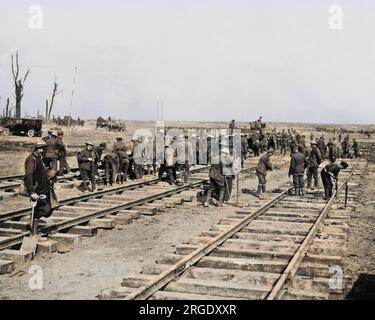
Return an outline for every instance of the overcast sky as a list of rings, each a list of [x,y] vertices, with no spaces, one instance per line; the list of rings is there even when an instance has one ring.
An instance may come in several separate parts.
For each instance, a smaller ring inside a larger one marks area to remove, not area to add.
[[[156,119],[156,101],[163,99],[165,120],[185,120],[228,121],[232,119],[247,121],[255,120],[260,114],[268,121],[339,123],[375,123],[375,0],[330,1],[274,0],[129,0],[86,1],[80,0],[50,1],[0,0],[0,105],[2,110],[7,96],[13,96],[11,78],[10,55],[18,49],[23,71],[30,65],[31,73],[25,87],[23,111],[33,116],[38,108],[43,112],[46,98],[50,94],[55,76],[63,91],[56,101],[55,114],[79,116],[89,118],[112,116],[125,119],[152,120]],[[338,4],[343,8],[343,29],[333,31],[329,26],[329,7]],[[40,5],[43,10],[43,30],[29,29],[29,8],[33,5]],[[74,67],[77,66],[77,82],[73,87]],[[74,86],[73,108],[70,108],[71,93]]]

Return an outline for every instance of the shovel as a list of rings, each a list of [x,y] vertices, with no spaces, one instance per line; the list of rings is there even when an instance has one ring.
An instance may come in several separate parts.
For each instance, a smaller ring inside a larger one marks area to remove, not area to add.
[[[24,237],[23,240],[21,247],[21,251],[25,251],[32,252],[34,256],[35,254],[39,238],[37,234],[33,234],[34,225],[34,221],[35,207],[37,206],[38,200],[42,200],[46,199],[46,195],[43,195],[39,196],[37,201],[33,202],[32,207],[30,225],[30,236],[28,237]]]

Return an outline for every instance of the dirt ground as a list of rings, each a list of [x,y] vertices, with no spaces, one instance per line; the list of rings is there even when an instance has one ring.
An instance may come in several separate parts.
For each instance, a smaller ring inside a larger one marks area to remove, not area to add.
[[[349,275],[353,280],[353,286],[347,295],[347,299],[375,299],[375,196],[374,192],[375,188],[375,163],[369,163],[367,175],[365,175],[360,193],[361,194],[360,203],[351,217],[348,241],[348,255],[344,264],[346,266],[345,275]]]
[[[48,255],[36,258],[31,264],[41,266],[43,273],[43,290],[31,290],[27,284],[32,276],[26,269],[11,276],[7,275],[0,276],[0,299],[94,299],[102,289],[119,286],[123,277],[140,272],[143,267],[151,265],[164,254],[173,253],[175,246],[197,236],[202,232],[210,229],[220,218],[228,216],[236,209],[232,206],[219,210],[215,207],[206,208],[184,204],[185,205],[151,217],[143,217],[132,225],[122,226],[110,231],[102,231],[94,238],[83,238],[82,243],[74,250],[68,253]],[[354,279],[354,286],[347,298],[375,298],[375,220],[374,216],[375,202],[375,164],[371,163],[364,178],[361,202],[350,221],[349,248],[345,272]],[[31,149],[32,143],[38,138],[12,137],[0,136],[0,176],[22,174],[24,161]],[[107,142],[109,151],[116,136],[122,136],[129,143],[135,128],[153,126],[153,122],[131,122],[128,126],[128,132],[122,133],[107,132],[103,129],[96,130],[94,123],[90,122],[85,128],[65,130],[65,142],[70,150],[74,150],[88,140],[96,144]],[[250,193],[255,190],[257,182],[253,175],[247,175],[240,185],[240,204],[249,205],[256,199]],[[287,166],[269,174],[268,181],[269,189],[289,183],[287,176]],[[275,126],[279,129],[292,127],[306,134],[307,142],[311,131],[317,136],[321,134],[316,125],[286,124],[270,124],[268,130]],[[20,205],[17,199],[9,199],[8,202],[0,202],[0,211],[7,211]],[[370,141],[359,134],[355,134],[350,137],[355,137],[361,142],[375,141],[374,136]],[[69,161],[72,168],[77,165],[73,154]],[[363,129],[357,126],[348,126],[347,129],[354,130]],[[333,134],[326,132],[325,136],[327,140]],[[22,207],[27,206],[27,199],[23,200]],[[334,128],[322,125],[318,128]],[[215,126],[224,126],[216,122]],[[186,125],[194,126],[194,122]]]
[[[233,213],[236,207],[231,205],[219,210],[215,205],[205,209],[200,205],[196,206],[184,205],[152,217],[143,217],[134,224],[118,227],[114,230],[108,231],[102,231],[94,238],[83,238],[82,243],[74,250],[65,254],[53,254],[33,260],[32,265],[40,266],[43,271],[43,290],[31,290],[28,285],[29,281],[32,276],[27,269],[12,276],[0,276],[0,299],[95,299],[102,289],[120,286],[121,279],[131,274],[138,274],[143,267],[153,265],[156,260],[168,253],[173,253],[175,246],[197,236],[203,231],[207,231],[221,219]],[[287,173],[288,165],[268,175],[268,186],[270,190],[288,182]],[[240,189],[256,191],[257,181],[255,175],[246,175],[245,180],[240,181]],[[250,194],[241,192],[239,199],[240,204],[249,204],[257,200]],[[235,199],[235,191],[232,198]]]

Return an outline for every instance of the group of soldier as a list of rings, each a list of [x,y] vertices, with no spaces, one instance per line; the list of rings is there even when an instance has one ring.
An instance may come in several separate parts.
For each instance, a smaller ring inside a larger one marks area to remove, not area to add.
[[[184,134],[171,137],[163,134],[163,139],[157,140],[152,136],[153,151],[151,156],[138,146],[147,142],[148,137],[136,137],[132,140],[133,146],[129,148],[120,136],[116,139],[111,150],[103,157],[104,151],[108,149],[106,142],[96,146],[90,142],[86,143],[84,149],[77,153],[78,165],[82,182],[82,192],[96,191],[96,177],[100,168],[105,172],[104,181],[106,185],[111,185],[126,182],[130,175],[136,180],[142,179],[145,171],[152,172],[162,178],[165,174],[167,183],[181,185],[187,183],[191,164],[211,164],[209,175],[210,183],[204,198],[204,206],[208,206],[211,198],[220,207],[230,200],[233,183],[239,170],[244,164],[246,157],[250,154],[260,157],[256,171],[259,182],[257,192],[259,197],[266,192],[266,181],[267,171],[273,170],[271,158],[277,148],[285,155],[287,148],[291,153],[289,175],[293,180],[295,195],[305,195],[304,178],[307,174],[307,186],[311,188],[314,179],[314,187],[319,189],[319,175],[318,168],[324,159],[329,159],[330,163],[324,167],[320,174],[325,190],[325,199],[332,197],[333,183],[340,171],[349,165],[343,161],[338,165],[335,159],[339,157],[350,157],[349,149],[353,148],[355,157],[359,156],[359,146],[355,139],[350,147],[348,135],[342,140],[340,135],[339,140],[343,153],[339,153],[335,137],[326,143],[323,136],[316,140],[311,133],[309,150],[307,149],[304,136],[292,129],[279,132],[275,129],[269,133],[264,133],[261,118],[256,123],[257,134],[240,134],[240,153],[235,152],[233,143],[225,144],[219,142],[220,152],[211,158],[212,145],[211,137],[204,137],[207,141],[205,152],[201,153],[199,147],[201,137],[194,135],[190,137]],[[64,133],[60,131],[50,131],[46,137],[36,142],[32,152],[26,160],[25,165],[25,188],[28,195],[35,204],[35,219],[50,216],[58,204],[53,186],[57,176],[67,173],[71,170],[67,162],[67,150],[63,141]],[[232,134],[236,124],[232,122],[229,127],[229,137],[232,138],[239,133]],[[159,169],[157,173],[157,163],[159,163]],[[197,144],[194,149],[193,143]]]

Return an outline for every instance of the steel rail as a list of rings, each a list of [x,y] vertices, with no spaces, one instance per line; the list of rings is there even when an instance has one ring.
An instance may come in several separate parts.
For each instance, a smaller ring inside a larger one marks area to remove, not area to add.
[[[129,202],[109,208],[108,208],[82,216],[64,221],[58,222],[52,225],[43,227],[41,230],[41,234],[45,236],[51,233],[60,231],[88,222],[93,219],[98,218],[124,210],[130,209],[143,204],[157,200],[200,186],[207,178],[194,181],[186,185],[170,190]],[[94,198],[99,198],[105,195],[124,191],[130,189],[135,189],[142,186],[155,184],[161,181],[161,178],[151,180],[142,182],[141,182],[127,186],[123,186],[108,190],[103,190],[90,194],[79,196],[61,201],[59,205],[68,205]],[[0,241],[0,250],[8,248],[21,243],[23,238],[30,235],[30,232],[25,232],[18,235],[12,236],[4,240]],[[31,209],[27,208],[12,212],[12,217],[20,217],[28,214]],[[198,173],[208,169],[210,167],[202,167],[190,171],[190,173]],[[244,168],[243,171],[255,170],[256,167]],[[4,217],[0,217],[0,222],[4,220]],[[5,220],[10,220],[9,218]]]
[[[285,190],[274,198],[264,206],[255,212],[251,214],[237,223],[228,230],[220,234],[214,238],[208,243],[200,247],[168,269],[163,272],[147,285],[140,288],[126,297],[127,300],[145,300],[151,296],[185,271],[190,267],[195,264],[201,259],[211,252],[249,224],[250,222],[254,220],[272,207],[283,199],[293,187]]]
[[[240,221],[233,226],[228,230],[221,233],[206,244],[200,247],[157,276],[156,278],[127,296],[125,300],[144,300],[149,298],[156,292],[161,289],[196,263],[230,238],[245,227],[251,222],[267,211],[279,202],[285,197],[289,195],[289,191],[293,191],[294,187],[289,187],[261,208]],[[344,185],[354,171],[356,164],[350,174],[345,180]],[[335,198],[334,195],[330,201],[332,205]]]
[[[156,179],[153,179],[136,183],[131,184],[129,185],[116,187],[111,189],[106,189],[97,191],[87,194],[77,196],[66,199],[59,201],[60,206],[73,204],[77,202],[86,201],[90,199],[100,198],[105,195],[109,195],[113,193],[117,193],[125,191],[131,189],[139,188],[145,186],[155,184],[162,181],[160,177]],[[26,207],[28,208],[23,208],[16,210],[10,212],[0,213],[0,223],[8,220],[20,218],[30,213],[31,207]],[[191,171],[189,173],[198,173],[207,169],[209,167],[198,168]]]
[[[292,258],[270,292],[266,297],[267,300],[273,300],[278,298],[284,285],[289,280],[293,278],[296,273],[298,269],[300,264],[305,256],[321,225],[324,220],[328,214],[330,209],[332,205],[336,199],[336,194],[334,194],[326,204],[317,218],[311,227],[303,242],[299,246]],[[349,174],[345,179],[335,193],[339,194],[353,174],[358,164],[358,161],[353,167]]]

